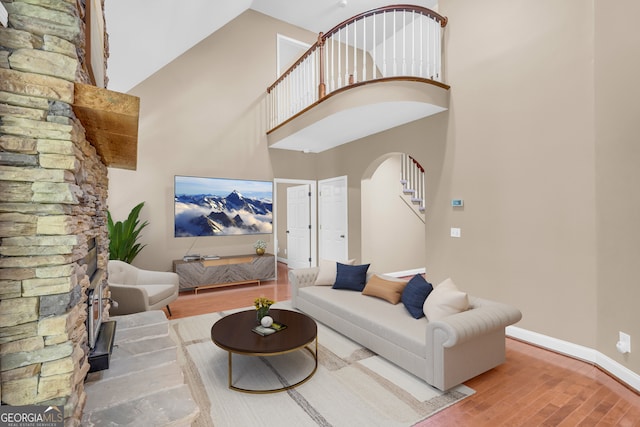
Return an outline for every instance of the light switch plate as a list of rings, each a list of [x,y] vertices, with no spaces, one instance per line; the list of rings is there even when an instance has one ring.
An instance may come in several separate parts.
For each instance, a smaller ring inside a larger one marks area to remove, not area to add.
[[[450,231],[450,235],[451,237],[455,237],[457,238],[461,237],[461,229],[459,228],[451,228]]]

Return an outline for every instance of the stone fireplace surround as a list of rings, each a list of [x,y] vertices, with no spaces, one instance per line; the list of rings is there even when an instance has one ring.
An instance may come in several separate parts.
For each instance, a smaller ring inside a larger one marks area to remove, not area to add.
[[[85,137],[85,129],[73,113],[74,82],[89,83],[83,60],[84,42],[81,3],[74,0],[2,0],[9,13],[9,28],[0,28],[0,401],[10,405],[64,405],[66,426],[79,426],[86,397],[83,382],[88,371],[87,294],[90,282],[83,260],[88,251],[88,241],[96,239],[98,276],[92,281],[102,284],[106,296],[106,267],[108,259],[108,244],[106,217],[108,185],[107,168]]]

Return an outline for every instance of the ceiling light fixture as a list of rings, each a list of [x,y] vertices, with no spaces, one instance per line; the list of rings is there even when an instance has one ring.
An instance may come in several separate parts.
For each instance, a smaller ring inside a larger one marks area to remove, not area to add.
[[[341,0],[338,2],[338,6],[343,8],[347,6],[348,3],[347,0]]]

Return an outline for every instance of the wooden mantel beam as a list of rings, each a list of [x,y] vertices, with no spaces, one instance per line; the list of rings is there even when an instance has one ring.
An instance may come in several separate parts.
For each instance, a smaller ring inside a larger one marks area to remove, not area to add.
[[[140,101],[139,97],[117,92],[94,86],[75,82],[75,93],[73,107],[74,112],[85,128],[87,140],[93,144],[105,163],[108,167],[135,170],[137,166],[137,151],[138,129]]]

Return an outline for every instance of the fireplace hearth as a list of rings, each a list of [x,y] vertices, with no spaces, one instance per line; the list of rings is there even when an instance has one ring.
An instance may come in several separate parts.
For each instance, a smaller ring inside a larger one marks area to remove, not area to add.
[[[89,372],[93,372],[108,369],[115,336],[116,321],[103,321],[103,315],[105,315],[105,302],[111,301],[105,294],[106,283],[103,279],[104,274],[104,270],[98,269],[96,244],[95,238],[88,241],[88,251],[82,262],[87,268],[87,275],[90,281],[90,285],[87,291],[87,316],[86,325],[88,333],[88,340],[89,350],[88,360],[90,365]]]

